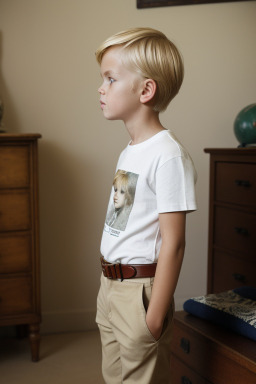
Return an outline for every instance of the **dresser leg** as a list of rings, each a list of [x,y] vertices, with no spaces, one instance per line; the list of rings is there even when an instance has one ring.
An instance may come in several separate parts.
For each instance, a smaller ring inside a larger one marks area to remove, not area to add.
[[[36,363],[39,359],[39,353],[40,339],[40,335],[39,330],[40,332],[40,328],[39,324],[33,324],[29,325],[29,337],[31,352],[32,361]]]

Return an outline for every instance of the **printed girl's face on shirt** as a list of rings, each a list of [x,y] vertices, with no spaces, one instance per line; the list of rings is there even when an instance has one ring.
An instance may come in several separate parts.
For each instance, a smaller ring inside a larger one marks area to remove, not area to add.
[[[125,204],[125,199],[126,193],[124,189],[121,185],[114,185],[114,205],[116,209],[122,208]]]
[[[122,62],[121,47],[111,47],[106,52],[103,57],[101,64],[101,74],[103,82],[99,89],[101,108],[105,117],[109,120],[122,120],[126,123],[131,119],[135,117],[137,112],[140,110],[141,106],[140,100],[141,92],[143,92],[143,83],[144,79],[138,74],[129,70]]]

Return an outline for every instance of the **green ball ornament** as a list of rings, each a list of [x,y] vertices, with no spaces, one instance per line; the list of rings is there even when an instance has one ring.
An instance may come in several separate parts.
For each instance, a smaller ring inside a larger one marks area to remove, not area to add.
[[[248,145],[249,144],[256,144],[256,103],[248,106],[242,109],[237,116],[234,122],[234,132],[236,137],[240,144],[239,147],[244,147]]]

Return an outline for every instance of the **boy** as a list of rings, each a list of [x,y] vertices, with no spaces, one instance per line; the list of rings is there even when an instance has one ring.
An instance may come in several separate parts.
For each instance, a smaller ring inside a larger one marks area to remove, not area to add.
[[[186,212],[196,209],[194,188],[195,180],[195,172],[191,158],[172,133],[162,126],[159,119],[159,113],[165,109],[178,92],[182,83],[184,73],[182,59],[175,45],[161,32],[148,28],[135,28],[116,34],[105,41],[96,52],[96,58],[100,65],[103,82],[99,89],[101,109],[106,119],[123,121],[131,138],[130,143],[120,155],[116,171],[133,175],[134,190],[131,208],[125,218],[125,224],[122,229],[113,227],[106,221],[101,242],[102,266],[101,288],[98,295],[96,320],[100,330],[102,346],[102,365],[104,381],[108,384],[169,384],[170,372],[169,364],[172,321],[174,308],[173,297],[181,268],[185,246],[185,230]],[[112,188],[107,217],[114,209],[115,190]]]

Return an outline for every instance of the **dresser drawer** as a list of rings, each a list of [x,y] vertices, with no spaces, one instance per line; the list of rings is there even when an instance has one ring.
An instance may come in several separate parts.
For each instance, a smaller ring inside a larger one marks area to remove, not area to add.
[[[172,377],[171,383],[174,384],[210,384],[210,382],[201,377],[195,372],[187,366],[184,364],[172,354],[171,357],[171,379]]]
[[[247,213],[242,211],[234,210],[230,208],[216,206],[215,209],[214,238],[214,244],[220,247],[227,248],[234,251],[241,252],[244,256],[249,258],[254,259],[255,255],[256,237],[256,215]]]
[[[29,146],[18,146],[2,145],[0,148],[0,188],[14,188],[27,187],[30,181],[29,178]]]
[[[256,202],[255,198],[256,192],[256,164],[244,163],[218,162],[216,164],[216,172],[215,199],[219,201],[237,204],[241,205],[245,205],[256,206]]]
[[[30,229],[30,204],[29,193],[24,191],[18,192],[18,191],[6,193],[2,191],[0,194],[0,231],[9,231],[26,230]]]
[[[27,272],[31,270],[31,236],[0,236],[0,274],[3,273]]]
[[[32,283],[30,277],[18,277],[16,278],[0,278],[0,317],[8,315],[14,315],[28,313],[32,311]]]
[[[235,257],[220,251],[214,250],[213,267],[213,292],[220,292],[240,287],[245,285],[255,287],[256,285],[256,257],[254,263],[246,260]]]

